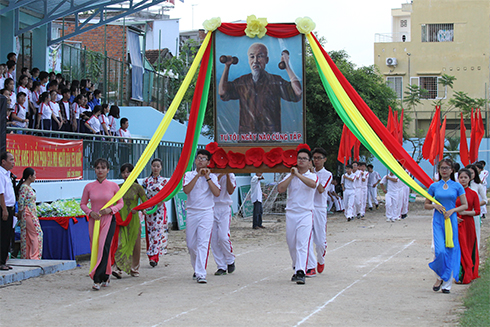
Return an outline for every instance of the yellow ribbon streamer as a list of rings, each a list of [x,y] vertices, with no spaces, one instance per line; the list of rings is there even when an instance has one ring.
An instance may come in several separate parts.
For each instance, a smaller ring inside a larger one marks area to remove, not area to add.
[[[163,137],[181,102],[197,70],[209,42],[210,42],[212,33],[208,32],[189,70],[171,104],[158,127],[134,168],[118,192],[114,195],[112,199],[101,208],[101,210],[106,208],[120,199],[127,191],[131,187],[146,165],[155,151]],[[97,261],[98,241],[100,229],[100,221],[96,219],[94,226],[91,257],[91,271],[95,266]]]

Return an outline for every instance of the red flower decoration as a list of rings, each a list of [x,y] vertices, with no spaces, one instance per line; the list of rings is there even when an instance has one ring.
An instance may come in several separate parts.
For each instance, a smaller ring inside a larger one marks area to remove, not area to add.
[[[228,164],[231,168],[236,168],[241,169],[245,167],[245,155],[241,153],[229,151],[228,154],[229,161]]]
[[[214,163],[216,168],[226,168],[227,165],[229,161],[229,159],[225,151],[221,148],[217,148],[211,158],[211,163]],[[213,168],[215,167],[210,167]]]
[[[291,167],[297,164],[297,151],[293,149],[289,149],[291,150],[284,151],[282,154],[283,161],[285,166],[287,167]]]
[[[264,164],[271,168],[279,164],[283,161],[282,155],[283,151],[281,148],[275,148],[268,151],[270,152],[265,153],[263,160]]]
[[[308,144],[299,144],[296,149],[296,152],[303,148],[308,150],[311,151],[311,149]]]
[[[212,157],[207,167],[208,168],[215,168],[215,163]]]
[[[251,148],[245,152],[245,161],[247,165],[252,165],[257,168],[261,166],[263,162],[264,158],[265,152],[262,148]]]
[[[214,154],[219,148],[218,143],[216,142],[212,142],[208,144],[207,144],[205,148],[208,151],[212,154]]]

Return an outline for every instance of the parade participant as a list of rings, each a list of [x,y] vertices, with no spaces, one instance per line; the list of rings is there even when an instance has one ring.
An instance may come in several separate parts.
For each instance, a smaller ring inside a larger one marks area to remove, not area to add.
[[[486,191],[487,188],[487,179],[489,175],[488,171],[484,169],[486,162],[482,160],[476,163],[475,166],[478,168],[480,180],[482,185],[483,185]],[[486,205],[482,205],[480,209],[481,213],[481,218],[486,218],[486,216],[487,210]]]
[[[400,192],[401,207],[400,209],[401,215],[401,219],[405,219],[408,215],[409,206],[410,188],[409,186],[402,182],[402,186]],[[410,175],[409,171],[405,169],[406,173]],[[457,180],[456,173],[455,174],[455,180]],[[459,164],[458,166],[458,171],[459,169]]]
[[[21,93],[17,93],[17,102],[14,107],[14,109],[11,115],[11,119],[14,123],[13,126],[23,128],[27,128],[29,121],[29,119],[27,119],[28,108],[26,104],[26,94],[23,92],[19,92]],[[20,133],[22,133],[21,130]]]
[[[282,132],[281,127],[281,100],[292,102],[299,102],[302,97],[302,87],[299,79],[293,71],[290,65],[289,58],[289,54],[283,51],[281,59],[286,65],[285,69],[290,79],[290,82],[284,80],[281,76],[268,73],[265,69],[269,61],[268,53],[268,49],[265,44],[259,43],[254,43],[249,48],[247,54],[251,73],[239,77],[233,81],[228,81],[229,71],[233,61],[232,57],[228,56],[219,84],[218,93],[222,101],[239,100],[239,134],[254,133],[269,133]]]
[[[115,229],[116,223],[114,215],[123,207],[123,198],[119,199],[116,204],[104,209],[100,209],[116,194],[119,189],[117,184],[106,179],[110,168],[109,163],[106,159],[100,158],[95,161],[94,166],[95,173],[97,177],[96,181],[89,183],[84,188],[80,204],[81,208],[89,218],[89,232],[91,244],[94,236],[94,228],[95,220],[100,220],[100,226],[99,239],[97,252],[97,261],[94,267],[90,273],[90,276],[93,280],[93,290],[100,290],[101,285],[109,287],[111,271],[110,255],[109,255],[111,244]],[[90,209],[88,204],[90,201]]]
[[[345,218],[349,221],[354,219],[355,201],[355,187],[354,182],[356,175],[352,172],[353,166],[348,163],[345,167],[346,173],[342,175],[341,183],[343,192],[344,212]]]
[[[18,215],[21,229],[21,258],[39,260],[42,258],[43,234],[37,214],[36,205],[36,194],[31,185],[36,179],[36,175],[35,170],[29,167],[24,169],[22,178],[17,185],[16,189],[18,196],[18,207],[19,211]]]
[[[168,232],[167,213],[165,202],[161,201],[158,205],[157,211],[152,214],[146,215],[146,225],[147,253],[150,266],[154,267],[158,265],[159,257],[167,253]],[[156,158],[151,161],[151,168],[152,174],[144,180],[142,185],[146,192],[148,199],[150,199],[156,195],[163,189],[167,182],[167,179],[163,178],[160,174],[163,167],[162,160],[158,158]]]
[[[327,221],[327,202],[328,194],[326,190],[329,186],[332,180],[332,174],[324,168],[327,152],[322,148],[315,148],[312,152],[313,163],[314,167],[314,172],[318,178],[318,185],[314,193],[314,205],[313,216],[312,239],[309,243],[308,260],[308,264],[306,273],[306,277],[312,277],[316,276],[316,272],[321,273],[323,272],[325,265],[325,257],[327,245],[326,235]],[[314,248],[316,248],[316,258],[315,256],[315,252]]]
[[[330,198],[332,202],[335,207],[335,211],[338,212],[343,212],[345,208],[344,207],[342,196],[337,193],[336,188],[336,187],[339,183],[339,177],[336,176],[336,177],[332,179],[332,181],[328,187],[327,186],[327,191]]]
[[[467,203],[464,188],[458,183],[454,181],[453,164],[452,159],[442,159],[438,165],[438,172],[441,179],[437,182],[433,183],[429,188],[428,193],[443,205],[435,204],[426,198],[424,206],[427,210],[434,210],[432,223],[433,235],[433,243],[435,255],[434,259],[428,266],[436,273],[437,277],[436,283],[432,286],[434,291],[439,291],[441,288],[443,293],[450,293],[453,277],[457,278],[459,272],[461,257],[458,236],[457,217],[457,213],[467,209]],[[454,247],[446,247],[445,236],[445,219],[450,219],[452,230]],[[458,197],[462,204],[456,208],[456,201]]]
[[[362,162],[358,164],[360,165],[359,166],[361,181],[361,195],[359,205],[359,214],[361,219],[364,219],[366,208],[368,185],[369,174],[366,170],[366,163]]]
[[[396,176],[390,171],[388,175],[384,176],[381,181],[382,189],[386,195],[385,199],[386,219],[387,222],[393,222],[401,219],[401,197],[402,199],[401,191],[403,186],[403,182]]]
[[[352,172],[354,175],[354,187],[355,191],[354,198],[354,217],[361,218],[360,216],[362,191],[362,172],[359,168],[359,164],[356,160],[352,164]]]
[[[123,197],[124,205],[119,212],[122,221],[125,223],[130,212],[132,213],[131,221],[126,225],[119,226],[118,244],[112,244],[118,247],[115,253],[114,264],[112,268],[112,275],[119,279],[121,278],[122,271],[134,277],[139,277],[141,245],[141,226],[138,211],[132,209],[137,206],[139,201],[142,203],[147,201],[145,191],[141,185],[135,180]],[[129,163],[125,163],[120,168],[121,176],[125,181],[135,167]],[[119,187],[123,186],[120,183]]]
[[[465,211],[458,213],[458,234],[461,251],[461,267],[459,275],[455,278],[459,280],[459,283],[466,284],[479,277],[478,273],[479,261],[479,254],[475,228],[475,223],[474,216],[479,215],[480,205],[478,194],[469,187],[469,185],[471,178],[471,172],[467,169],[460,169],[458,176],[459,182],[465,190],[468,207]],[[462,205],[459,197],[456,201],[456,206]]]
[[[379,203],[377,197],[377,187],[381,179],[381,178],[378,172],[374,171],[372,163],[371,164],[367,165],[368,174],[369,173],[367,185],[367,194],[369,211],[373,209],[373,203],[375,206],[377,210],[379,207]]]
[[[254,205],[253,212],[253,229],[266,228],[262,224],[262,216],[263,212],[262,203],[262,190],[260,181],[264,179],[261,172],[255,174],[251,179],[251,201]]]
[[[469,165],[465,168],[468,168],[471,174],[470,179],[471,179],[469,187],[478,194],[481,208],[486,206],[488,202],[487,193],[486,187],[482,184],[479,176],[477,167],[474,165]],[[481,215],[475,215],[474,218],[475,222],[474,222],[477,241],[478,249],[480,249],[481,224]],[[481,210],[480,213],[481,214]]]
[[[2,152],[0,155],[0,213],[1,217],[0,224],[0,270],[8,270],[13,268],[11,266],[7,265],[8,255],[10,247],[13,223],[14,209],[15,201],[16,203],[14,188],[12,182],[10,170],[14,168],[15,164],[14,156],[9,152]]]
[[[308,246],[311,239],[315,191],[318,185],[318,177],[309,170],[312,156],[310,151],[304,148],[297,151],[297,167],[292,167],[291,172],[277,185],[277,192],[282,193],[288,191],[286,210],[286,237],[292,262],[292,266],[295,273],[290,280],[299,284],[305,284],[305,272],[307,268],[308,254]]]
[[[213,224],[214,216],[214,197],[220,196],[220,186],[216,177],[207,167],[211,158],[211,153],[206,150],[199,150],[195,160],[196,170],[190,171],[185,173],[183,181],[183,191],[188,197],[186,204],[187,215],[186,222],[186,240],[191,260],[191,263],[194,270],[193,279],[202,284],[207,283],[206,276],[206,269],[210,236]]]
[[[215,174],[220,186],[220,196],[214,198],[214,219],[211,240],[211,247],[216,264],[218,269],[215,273],[215,275],[224,275],[228,273],[232,273],[235,269],[235,256],[233,253],[233,247],[230,238],[231,206],[233,202],[231,197],[236,187],[236,179],[234,173],[229,173],[225,174]]]

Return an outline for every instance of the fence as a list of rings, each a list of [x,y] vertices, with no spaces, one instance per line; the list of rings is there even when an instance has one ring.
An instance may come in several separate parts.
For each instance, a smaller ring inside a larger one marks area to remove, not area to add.
[[[67,132],[49,131],[17,128],[7,127],[7,133],[21,131],[28,134],[38,136],[49,134],[54,137],[63,139],[70,138],[83,139],[83,180],[95,180],[96,176],[93,168],[93,164],[97,158],[103,157],[109,161],[111,167],[108,176],[109,179],[113,179],[120,178],[120,168],[123,164],[129,162],[135,166],[150,140],[142,138],[131,138],[129,143],[123,142],[128,138],[75,133]],[[161,141],[152,157],[153,158],[161,158],[163,165],[161,175],[168,177],[172,175],[176,167],[182,151],[183,143]],[[147,164],[138,178],[145,177],[151,175],[151,166]],[[198,146],[198,148],[203,148],[203,146]]]
[[[131,99],[131,65],[127,62],[114,59],[100,53],[63,43],[62,48],[62,73],[67,79],[72,80],[90,79],[102,93],[103,97],[103,102],[117,104],[122,106],[135,105],[148,105],[160,111],[164,112],[170,103],[165,90],[171,77],[159,73],[147,68],[144,69],[143,84],[143,102]],[[147,62],[145,66],[150,66]]]

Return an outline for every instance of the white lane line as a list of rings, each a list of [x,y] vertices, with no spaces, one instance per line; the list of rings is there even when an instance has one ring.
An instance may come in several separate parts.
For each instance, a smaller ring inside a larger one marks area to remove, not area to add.
[[[270,275],[259,280],[257,280],[249,284],[245,285],[226,294],[199,306],[195,307],[191,309],[180,313],[163,321],[152,326],[152,327],[156,327],[173,320],[198,309],[205,306],[208,306],[213,303],[222,299],[223,298],[239,292],[251,286],[269,279],[274,276],[281,273],[286,270],[290,270],[292,267],[287,267],[280,270]],[[355,242],[357,240],[353,240],[340,246],[330,251],[330,252],[334,252],[337,250],[342,248]]]
[[[346,291],[359,282],[376,269],[381,265],[387,262],[393,258],[395,256],[402,252],[410,246],[416,241],[412,240],[411,242],[407,244],[400,250],[383,261],[379,263],[368,272],[363,275],[362,277],[355,281],[335,295],[335,296],[330,299],[321,306],[319,307],[309,315],[304,318],[295,325],[295,327],[301,325],[314,315],[322,310],[329,304],[335,301],[336,298]]]

